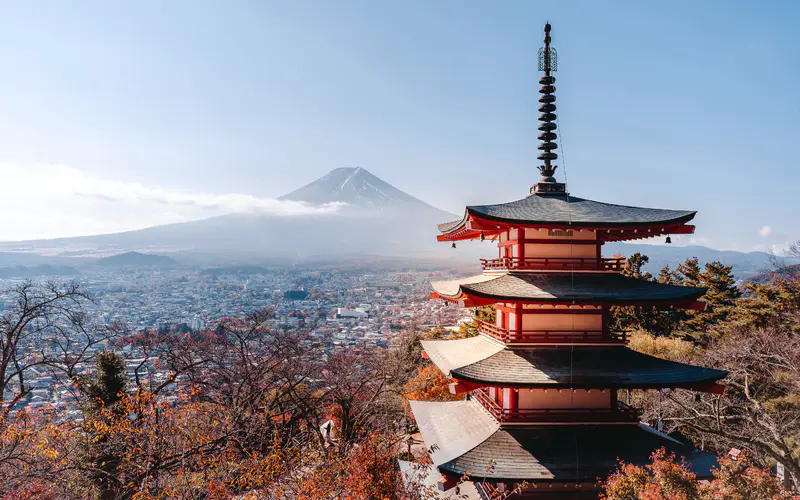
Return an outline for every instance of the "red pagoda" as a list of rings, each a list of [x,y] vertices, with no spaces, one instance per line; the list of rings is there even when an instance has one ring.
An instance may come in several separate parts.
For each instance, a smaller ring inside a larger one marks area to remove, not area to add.
[[[639,422],[637,411],[618,400],[619,389],[686,389],[716,392],[722,388],[716,384],[727,372],[664,360],[629,350],[625,333],[609,330],[609,313],[611,306],[649,306],[702,309],[704,289],[637,280],[621,274],[625,259],[602,257],[603,243],[694,232],[693,211],[653,209],[609,204],[571,196],[555,176],[557,158],[555,86],[556,52],[550,45],[550,24],[544,26],[544,47],[539,51],[540,89],[540,179],[525,198],[503,204],[468,206],[462,219],[440,225],[439,241],[489,240],[498,242],[499,257],[482,260],[483,273],[469,278],[434,283],[432,296],[467,307],[492,306],[497,316],[494,323],[479,322],[480,335],[467,339],[423,342],[424,353],[451,381],[451,393],[466,393],[466,400],[450,402],[411,401],[412,412],[443,484],[452,484],[467,473],[480,491],[509,490],[522,483],[527,484],[520,498],[597,498],[598,481],[616,467],[618,458],[637,464],[646,463],[653,450],[663,447],[685,457],[699,477],[708,477],[716,459]]]

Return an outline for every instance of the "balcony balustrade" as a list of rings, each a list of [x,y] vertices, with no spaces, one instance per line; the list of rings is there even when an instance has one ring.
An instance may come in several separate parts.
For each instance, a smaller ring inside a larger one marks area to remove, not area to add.
[[[504,257],[493,259],[480,259],[483,270],[550,270],[573,271],[583,270],[602,271],[622,271],[626,258],[558,258],[536,257],[525,258],[513,257]]]
[[[523,343],[562,344],[567,343],[616,344],[626,344],[628,340],[626,332],[611,332],[600,330],[510,330],[476,319],[481,332],[506,344]]]
[[[498,403],[489,397],[488,392],[484,387],[471,392],[471,396],[487,410],[500,423],[569,423],[581,422],[602,423],[634,423],[639,422],[639,412],[634,408],[619,401],[616,408],[539,409],[505,409]]]

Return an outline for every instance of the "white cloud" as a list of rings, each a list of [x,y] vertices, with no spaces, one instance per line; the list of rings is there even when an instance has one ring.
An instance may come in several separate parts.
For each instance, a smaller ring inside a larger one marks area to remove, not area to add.
[[[772,226],[767,225],[763,225],[759,230],[759,235],[763,238],[765,238],[772,234],[773,230]]]
[[[0,164],[0,175],[4,188],[0,194],[0,241],[62,237],[106,233],[137,229],[163,224],[193,220],[234,212],[257,212],[284,216],[335,213],[343,204],[313,206],[302,202],[278,200],[237,193],[220,194],[184,191],[104,179],[65,165],[16,165]]]

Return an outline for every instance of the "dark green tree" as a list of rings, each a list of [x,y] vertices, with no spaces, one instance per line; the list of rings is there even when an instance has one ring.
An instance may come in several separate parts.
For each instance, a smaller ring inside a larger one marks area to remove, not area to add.
[[[697,262],[697,257],[686,261],[685,265],[678,267],[684,278],[683,285],[703,287],[708,290],[700,300],[708,305],[705,311],[687,311],[686,319],[682,322],[682,328],[689,331],[698,332],[704,337],[709,328],[727,320],[732,311],[736,301],[741,295],[741,291],[737,288],[735,279],[732,272],[732,266],[726,266],[717,261],[705,264],[704,269],[698,273],[700,268]]]
[[[671,270],[668,264],[665,267],[661,269],[656,279],[660,283],[676,285],[684,285],[684,279],[682,275],[676,270]]]
[[[85,384],[85,393],[90,399],[89,404],[97,407],[110,407],[120,400],[127,388],[127,377],[125,363],[121,356],[115,352],[106,350],[101,352],[96,356],[94,373]]]
[[[734,303],[736,304],[728,317],[731,322],[741,326],[747,326],[760,329],[785,322],[786,318],[796,317],[800,309],[800,279],[787,279],[779,278],[766,283],[749,282],[744,285],[744,294]],[[789,324],[788,328],[800,333],[800,325]]]
[[[118,354],[112,351],[105,350],[96,355],[94,372],[78,383],[87,399],[85,411],[93,413],[101,422],[105,412],[114,411],[114,406],[124,395],[127,388],[127,377],[125,364],[123,358]],[[87,461],[92,481],[99,490],[101,500],[109,500],[117,497],[122,485],[118,481],[117,470],[119,462],[118,455],[107,435],[96,435],[90,428],[86,430],[89,443]]]
[[[638,252],[636,252],[627,259],[623,269],[622,274],[629,277],[650,281],[654,280],[652,274],[643,270],[644,266],[649,262],[649,257]]]
[[[669,335],[676,327],[682,318],[679,311],[648,306],[612,307],[610,325],[611,329],[626,331],[644,331],[657,336]],[[649,257],[637,252],[627,259],[622,273],[626,276],[647,281],[656,281],[664,283],[671,283],[679,280],[679,275],[667,267],[661,270],[656,280],[651,273],[645,271],[644,267],[649,261]]]
[[[702,271],[700,267],[698,257],[694,257],[685,261],[684,264],[680,264],[677,269],[678,273],[682,276],[682,285],[686,286],[695,287],[703,286]]]

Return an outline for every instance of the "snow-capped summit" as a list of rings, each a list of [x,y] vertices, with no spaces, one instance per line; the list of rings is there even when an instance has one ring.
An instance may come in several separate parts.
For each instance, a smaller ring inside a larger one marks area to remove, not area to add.
[[[406,205],[434,208],[426,203],[398,189],[361,167],[354,168],[337,168],[315,181],[279,198],[286,200],[302,201],[315,204],[321,204],[335,202],[343,202],[354,206],[368,208],[380,208]]]

